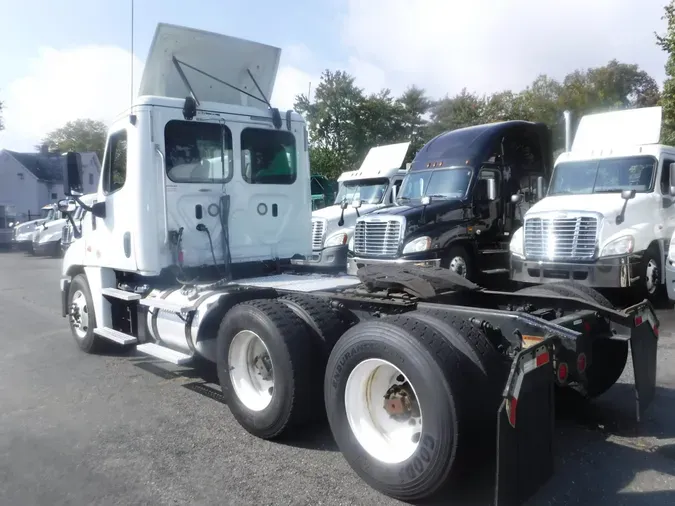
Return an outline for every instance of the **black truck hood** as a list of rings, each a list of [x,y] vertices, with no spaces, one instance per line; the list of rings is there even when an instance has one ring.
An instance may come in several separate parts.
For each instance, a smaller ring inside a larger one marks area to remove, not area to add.
[[[369,217],[382,216],[405,216],[407,224],[407,234],[415,230],[431,224],[440,222],[461,221],[464,214],[462,210],[468,206],[468,201],[457,199],[443,200],[432,201],[429,205],[425,206],[418,201],[403,205],[392,205],[379,209],[368,214]]]

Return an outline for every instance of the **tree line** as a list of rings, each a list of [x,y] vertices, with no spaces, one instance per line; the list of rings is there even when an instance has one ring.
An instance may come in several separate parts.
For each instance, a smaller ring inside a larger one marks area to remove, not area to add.
[[[580,117],[586,114],[611,110],[659,105],[663,107],[662,143],[675,145],[675,0],[671,0],[663,9],[667,27],[665,34],[655,33],[655,42],[668,56],[665,68],[667,76],[661,91],[654,78],[637,65],[612,60],[600,67],[574,70],[560,80],[541,74],[525,89],[519,91],[505,90],[488,94],[480,94],[464,89],[454,95],[435,100],[428,96],[423,88],[411,84],[400,96],[394,96],[388,88],[375,93],[367,93],[355,84],[355,77],[342,70],[325,70],[311,98],[303,94],[296,97],[294,108],[307,119],[310,133],[310,162],[312,172],[335,178],[342,172],[358,167],[370,148],[377,145],[408,141],[412,143],[407,162],[430,139],[442,132],[468,126],[512,119],[543,122],[552,129],[554,150],[559,151],[564,145],[564,127],[562,111],[572,111],[573,131]],[[48,133],[36,148],[46,144],[54,151],[95,151],[102,161],[107,126],[103,122],[89,119],[78,119]],[[4,128],[2,114],[3,104],[0,100],[0,131]]]

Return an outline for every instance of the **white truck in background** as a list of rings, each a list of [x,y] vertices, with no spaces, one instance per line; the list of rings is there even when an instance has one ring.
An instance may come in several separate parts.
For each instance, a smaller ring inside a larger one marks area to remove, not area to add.
[[[398,190],[407,172],[402,166],[410,145],[410,141],[371,148],[358,170],[344,172],[338,177],[339,188],[334,205],[313,211],[312,216],[312,252],[310,258],[301,263],[317,268],[346,270],[348,244],[353,236],[354,228],[357,217],[394,203]],[[360,204],[354,206],[356,199]]]
[[[41,210],[41,217],[37,219],[26,222],[20,222],[13,227],[12,243],[19,249],[33,253],[33,240],[38,227],[54,220],[61,219],[63,215],[58,208],[57,203],[44,205]]]
[[[305,120],[292,110],[283,113],[269,105],[281,53],[277,48],[208,32],[160,23],[153,39],[137,97],[129,111],[111,123],[95,203],[84,204],[80,154],[64,155],[64,194],[76,200],[93,218],[71,223],[81,235],[64,254],[60,284],[63,312],[78,348],[93,354],[111,345],[131,349],[178,365],[200,358],[214,362],[228,409],[245,431],[268,440],[301,428],[326,415],[337,444],[351,468],[373,488],[395,499],[412,501],[451,496],[459,472],[484,463],[483,454],[496,456],[495,505],[520,504],[553,474],[554,383],[565,389],[579,384],[588,399],[599,395],[614,384],[624,369],[630,345],[637,384],[636,415],[642,415],[654,396],[659,322],[648,301],[617,311],[592,290],[569,283],[548,284],[531,293],[487,291],[449,270],[394,266],[359,269],[358,276],[299,271],[291,263],[312,253],[309,150]],[[66,198],[58,206],[70,215],[76,207]],[[612,334],[611,322],[619,323],[618,334]],[[221,471],[209,469],[216,481]]]
[[[570,115],[566,113],[566,150],[557,158],[545,198],[536,203],[525,214],[524,225],[514,233],[510,245],[510,276],[512,280],[525,283],[546,283],[554,281],[572,280],[593,288],[632,288],[640,296],[656,302],[665,296],[665,263],[671,237],[675,229],[675,195],[670,167],[675,160],[675,148],[659,144],[662,112],[660,106],[589,115],[582,117],[570,149]]]

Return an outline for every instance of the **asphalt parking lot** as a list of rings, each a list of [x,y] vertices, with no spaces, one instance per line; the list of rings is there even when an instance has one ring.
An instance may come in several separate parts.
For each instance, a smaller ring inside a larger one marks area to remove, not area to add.
[[[35,258],[16,252],[0,254],[0,445],[0,506],[60,505],[382,505],[401,504],[371,490],[352,472],[334,445],[327,426],[321,425],[292,441],[272,443],[255,439],[238,426],[219,397],[213,370],[177,368],[140,355],[87,356],[76,348],[60,310],[58,282],[60,259]],[[619,384],[578,414],[561,407],[556,430],[556,475],[526,505],[583,505],[670,506],[675,504],[675,311],[660,309],[661,331],[657,397],[639,428],[636,424],[629,366]],[[458,499],[443,504],[489,505],[491,486],[488,474],[468,484]]]

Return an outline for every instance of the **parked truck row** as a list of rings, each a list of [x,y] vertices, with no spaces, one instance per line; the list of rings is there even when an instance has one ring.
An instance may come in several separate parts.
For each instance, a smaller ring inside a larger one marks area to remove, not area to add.
[[[544,128],[521,122],[449,134],[424,146],[407,172],[399,167],[366,168],[341,178],[337,212],[324,211],[321,234],[312,215],[308,137],[305,119],[293,111],[282,112],[270,105],[281,50],[259,43],[173,25],[158,24],[135,102],[109,128],[98,191],[85,202],[78,154],[64,154],[64,187],[69,199],[58,204],[71,224],[74,239],[65,253],[61,273],[62,310],[78,348],[92,354],[114,345],[185,366],[200,358],[214,363],[229,411],[243,428],[259,438],[274,439],[326,416],[338,447],[353,470],[376,490],[402,501],[451,496],[459,479],[490,455],[496,460],[495,505],[520,504],[552,475],[555,385],[591,400],[617,382],[631,352],[635,383],[636,416],[641,417],[654,396],[659,321],[649,300],[619,310],[593,288],[572,280],[535,285],[513,292],[485,290],[459,270],[422,262],[374,262],[358,267],[354,275],[320,269],[346,248],[369,258],[372,241],[402,249],[413,240],[416,254],[433,251],[446,239],[459,238],[483,251],[508,249],[504,237],[522,227],[513,214],[522,202],[499,197],[518,193],[527,203],[532,181],[551,168],[541,149],[541,159],[523,169],[506,165],[504,156],[519,149],[497,139],[513,129],[536,142]],[[486,161],[482,147],[490,137],[499,148]],[[371,227],[377,212],[388,226],[381,230],[358,228]],[[418,238],[432,225],[439,228],[428,244]],[[87,215],[77,220],[75,201]],[[465,197],[461,206],[452,202],[454,196]],[[404,151],[402,145],[379,152]],[[524,192],[511,190],[517,180]]]

